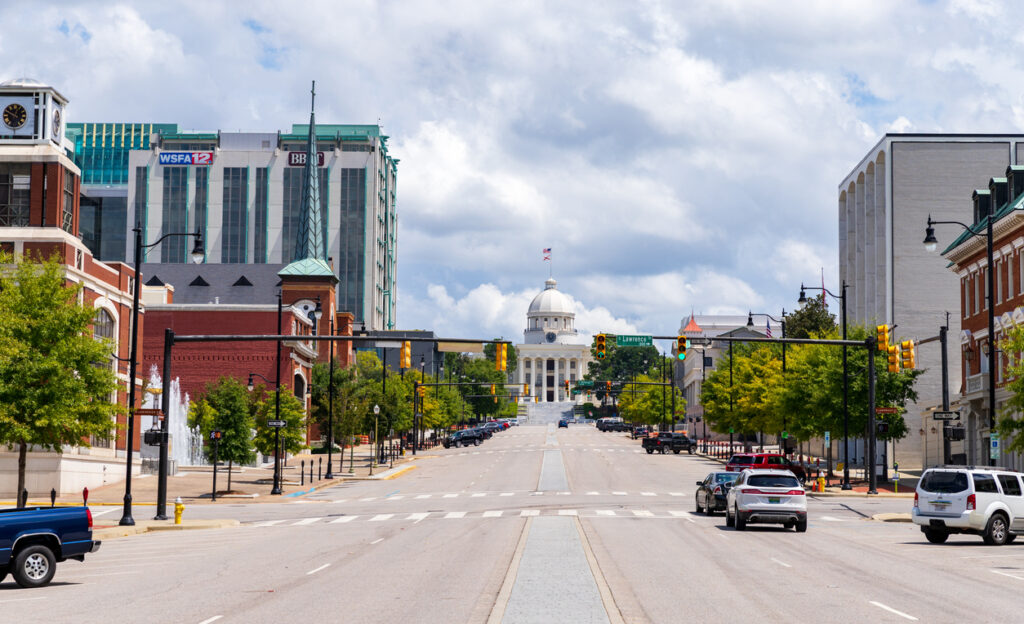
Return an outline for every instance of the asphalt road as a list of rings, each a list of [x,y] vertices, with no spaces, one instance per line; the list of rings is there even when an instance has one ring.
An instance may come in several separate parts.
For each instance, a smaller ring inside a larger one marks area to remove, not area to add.
[[[909,510],[908,499],[809,498],[809,530],[804,535],[767,525],[740,532],[725,528],[724,518],[694,514],[694,482],[720,465],[689,454],[648,456],[624,434],[597,432],[591,425],[562,429],[528,425],[502,432],[480,447],[432,451],[413,471],[393,480],[348,483],[280,504],[194,507],[186,513],[235,516],[241,528],[148,534],[108,541],[84,562],[64,562],[50,587],[24,591],[9,580],[0,586],[0,612],[4,621],[189,623],[355,621],[404,622],[736,622],[906,622],[1015,621],[1019,616],[1019,593],[1024,587],[1024,545],[985,548],[979,538],[955,536],[944,546],[929,545],[914,525],[870,521],[873,513]]]

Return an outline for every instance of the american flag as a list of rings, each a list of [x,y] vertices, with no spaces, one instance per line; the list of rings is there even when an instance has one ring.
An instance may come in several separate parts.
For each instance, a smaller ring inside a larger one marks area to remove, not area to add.
[[[543,256],[543,260],[548,261],[552,260],[551,259],[551,248],[545,248],[542,250]]]
[[[772,338],[772,333],[769,321],[770,320],[766,319],[766,335],[768,339]]]

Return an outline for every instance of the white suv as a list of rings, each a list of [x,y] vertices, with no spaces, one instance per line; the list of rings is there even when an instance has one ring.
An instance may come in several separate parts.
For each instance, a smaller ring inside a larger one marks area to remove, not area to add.
[[[999,545],[1012,542],[1019,533],[1024,533],[1024,490],[1021,479],[1022,473],[992,467],[950,466],[929,469],[923,474],[916,489],[912,517],[914,523],[919,525],[930,543],[944,543],[950,534],[963,533],[981,536],[986,544]]]
[[[748,523],[767,523],[784,524],[785,528],[795,527],[798,532],[805,532],[807,528],[807,505],[805,491],[797,478],[788,470],[756,470],[744,469],[728,492],[726,502],[726,525],[740,531],[744,530]]]

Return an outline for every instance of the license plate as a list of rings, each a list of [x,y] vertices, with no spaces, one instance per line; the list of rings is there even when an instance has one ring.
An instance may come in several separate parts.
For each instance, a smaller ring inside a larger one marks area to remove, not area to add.
[[[780,497],[769,497],[768,500],[769,503],[780,503]]]

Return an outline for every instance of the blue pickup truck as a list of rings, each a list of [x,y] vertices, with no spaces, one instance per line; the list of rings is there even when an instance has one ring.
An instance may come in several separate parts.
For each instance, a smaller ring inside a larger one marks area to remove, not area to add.
[[[89,507],[32,507],[30,508],[0,510],[0,582],[10,572],[18,585],[28,588],[44,586],[52,580],[57,563],[70,559],[83,561],[86,554],[98,551],[101,542],[92,540],[93,519]]]

